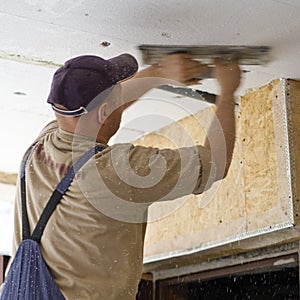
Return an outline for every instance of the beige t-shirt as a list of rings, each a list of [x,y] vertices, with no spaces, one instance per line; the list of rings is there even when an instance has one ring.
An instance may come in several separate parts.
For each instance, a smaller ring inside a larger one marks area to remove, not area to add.
[[[147,208],[152,202],[169,200],[193,193],[199,194],[209,187],[208,181],[210,170],[210,152],[200,146],[174,150],[135,146],[131,144],[117,144],[110,147],[103,145],[104,150],[92,157],[78,173],[48,222],[40,243],[41,251],[50,271],[66,299],[135,299],[142,271],[143,255],[143,247],[147,216]],[[54,121],[45,128],[38,139],[34,150],[27,161],[26,174],[27,209],[31,232],[56,186],[73,163],[88,149],[99,144],[87,138],[58,129]],[[22,238],[20,189],[18,184],[15,207],[14,254]]]

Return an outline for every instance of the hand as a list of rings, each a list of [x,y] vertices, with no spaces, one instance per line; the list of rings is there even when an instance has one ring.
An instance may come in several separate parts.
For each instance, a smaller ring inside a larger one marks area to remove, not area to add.
[[[215,77],[218,81],[221,89],[221,94],[226,94],[233,95],[235,91],[238,87],[240,83],[241,75],[241,71],[237,61],[233,61],[226,64],[222,63],[217,59],[214,61],[215,67]]]
[[[157,65],[153,66],[156,70],[156,76],[166,78],[180,82],[187,85],[197,84],[200,80],[194,77],[206,71],[207,66],[202,64],[198,61],[192,59],[192,55],[187,53],[181,53],[179,54],[171,54],[164,57]]]

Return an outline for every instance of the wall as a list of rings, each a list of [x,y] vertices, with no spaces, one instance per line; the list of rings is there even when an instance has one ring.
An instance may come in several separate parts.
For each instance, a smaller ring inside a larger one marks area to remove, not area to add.
[[[236,113],[237,135],[233,161],[227,178],[219,184],[215,184],[212,190],[199,196],[191,196],[174,201],[162,203],[156,203],[151,206],[149,214],[152,221],[148,226],[145,247],[145,263],[194,253],[224,245],[227,255],[235,252],[237,248],[257,248],[264,245],[299,239],[299,232],[294,230],[298,220],[299,168],[299,154],[300,108],[299,101],[300,83],[292,80],[275,80],[269,84],[247,94],[241,98],[239,109]],[[212,110],[207,109],[171,125],[156,133],[149,134],[135,143],[140,144],[164,147],[187,146],[204,140],[205,127],[212,115]],[[249,240],[248,244],[243,242]],[[252,237],[257,239],[247,239]]]

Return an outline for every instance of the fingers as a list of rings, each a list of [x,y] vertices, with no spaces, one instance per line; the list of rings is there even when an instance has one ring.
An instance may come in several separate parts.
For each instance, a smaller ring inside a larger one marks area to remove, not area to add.
[[[207,66],[202,64],[198,61],[192,59],[192,54],[186,53],[178,53],[174,54],[168,55],[161,60],[160,64],[159,64],[162,70],[162,74],[163,76],[180,82],[185,84],[190,82],[195,84],[195,77],[199,77],[199,74],[206,72]]]
[[[193,59],[193,55],[189,53],[176,53],[167,55],[160,61],[158,65],[159,69],[158,74],[162,77],[178,81],[187,85],[198,84],[202,74],[204,74],[208,70],[208,66],[203,64],[199,61]],[[221,88],[225,88],[227,90],[235,90],[239,84],[240,80],[240,70],[238,62],[229,60],[225,63],[219,59],[215,59],[214,62],[215,66],[214,70],[216,78],[221,86]]]
[[[215,76],[218,81],[222,91],[225,93],[232,93],[236,90],[240,83],[241,75],[241,71],[239,66],[238,61],[229,61],[226,63],[221,62],[219,58],[214,61],[215,67]]]
[[[229,60],[223,61],[219,59],[214,59],[214,63],[217,69],[218,68],[224,68],[222,69],[231,71],[235,70],[239,70],[239,64],[238,60]]]
[[[189,86],[191,83],[196,84],[195,82],[201,78],[201,74],[205,73],[207,70],[207,65],[203,65],[196,61],[194,61],[194,62],[187,65],[182,75],[182,82],[186,83],[190,83]],[[196,79],[197,78],[199,79]]]

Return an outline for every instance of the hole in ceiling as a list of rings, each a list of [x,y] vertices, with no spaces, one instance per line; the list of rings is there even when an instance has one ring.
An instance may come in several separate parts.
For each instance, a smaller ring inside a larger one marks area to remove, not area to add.
[[[161,35],[162,36],[167,38],[171,38],[171,34],[166,32],[162,32]]]
[[[102,43],[101,41],[101,46],[106,47],[110,46],[111,44],[111,43],[107,41],[103,41]]]
[[[12,94],[24,96],[27,95],[26,93],[17,91]]]

